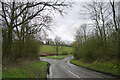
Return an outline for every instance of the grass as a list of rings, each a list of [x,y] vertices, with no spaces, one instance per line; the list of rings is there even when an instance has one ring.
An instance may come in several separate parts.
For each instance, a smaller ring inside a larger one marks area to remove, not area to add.
[[[0,80],[2,77],[2,71],[0,71]]]
[[[84,67],[95,70],[109,74],[115,75],[116,76],[120,76],[119,69],[120,71],[120,63],[119,66],[116,66],[118,65],[112,62],[99,62],[97,61],[93,63],[88,63],[82,62],[78,60],[72,59],[70,62],[73,64],[83,67]]]
[[[43,45],[40,47],[40,51],[43,53],[55,53],[56,51],[55,50],[55,46],[47,45]],[[61,50],[60,48],[59,54],[68,53],[72,53],[73,52],[73,48],[71,47],[63,46]]]
[[[60,60],[60,59],[64,59],[64,58],[72,55],[59,55],[57,56],[46,56],[47,58]]]
[[[38,61],[40,62],[32,62],[27,64],[23,66],[21,65],[23,67],[14,67],[8,68],[3,70],[2,77],[5,78],[46,78],[47,64],[49,63],[42,61]]]

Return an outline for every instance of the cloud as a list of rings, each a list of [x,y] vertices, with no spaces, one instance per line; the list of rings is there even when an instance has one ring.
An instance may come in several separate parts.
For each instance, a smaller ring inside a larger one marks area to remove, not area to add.
[[[83,3],[78,2],[74,4],[74,6],[67,9],[66,10],[67,14],[63,16],[59,15],[60,14],[55,14],[54,24],[55,28],[54,27],[53,32],[49,33],[49,37],[53,39],[54,39],[54,38],[56,35],[60,37],[61,37],[62,40],[67,41],[74,41],[74,36],[76,28],[77,28],[82,24],[88,22],[90,22],[90,20],[88,20],[84,19],[86,20],[80,18],[84,16],[79,14],[81,13],[80,12],[82,8],[81,6],[83,6],[81,4]]]

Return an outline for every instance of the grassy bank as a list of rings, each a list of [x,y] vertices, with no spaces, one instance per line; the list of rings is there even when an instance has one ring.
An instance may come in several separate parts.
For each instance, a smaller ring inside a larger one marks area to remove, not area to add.
[[[109,74],[115,75],[116,76],[120,76],[119,69],[120,71],[120,63],[119,66],[116,66],[118,65],[112,62],[99,62],[97,61],[93,63],[85,63],[85,62],[73,59],[70,61],[70,63],[83,67],[91,69],[102,72]]]
[[[55,53],[56,51],[55,50],[55,46],[47,45],[42,45],[40,48],[41,53]],[[68,54],[73,52],[73,48],[71,47],[63,46],[62,49],[59,50],[59,54],[68,53]]]
[[[46,78],[47,65],[48,63],[43,61],[39,61],[37,62],[32,62],[28,63],[25,65],[24,66],[22,65],[18,67],[14,67],[3,69],[2,77],[5,78]]]
[[[0,80],[2,77],[2,71],[0,71]]]
[[[60,59],[64,59],[66,57],[71,56],[73,55],[58,55],[56,56],[46,56],[47,58],[60,60]]]

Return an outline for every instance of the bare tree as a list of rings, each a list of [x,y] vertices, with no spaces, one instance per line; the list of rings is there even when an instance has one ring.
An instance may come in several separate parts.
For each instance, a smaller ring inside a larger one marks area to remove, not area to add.
[[[55,48],[56,54],[58,55],[59,54],[59,50],[62,49],[61,42],[61,38],[57,36],[56,36],[54,40]]]
[[[77,44],[80,44],[86,41],[87,39],[87,24],[82,24],[77,30],[75,35],[75,39],[77,42]]]
[[[107,35],[108,32],[106,31],[110,31],[107,29],[109,29],[106,25],[107,23],[108,25],[108,23],[111,19],[111,17],[110,17],[112,14],[111,9],[108,2],[96,2],[94,1],[90,3],[85,3],[87,4],[83,7],[89,12],[90,17],[95,23],[96,31],[98,31],[98,33],[96,34],[100,35],[100,37],[104,40],[102,41],[106,42],[106,37],[108,34]]]
[[[112,8],[112,13],[114,25],[116,31],[118,31],[117,20],[116,19],[116,15],[115,4],[114,0],[113,1],[109,0],[110,2],[110,4]]]
[[[85,3],[87,4],[83,7],[87,10],[88,13],[89,11],[90,18],[95,22],[95,26],[97,30],[99,35],[102,37],[103,35],[102,30],[100,24],[100,15],[99,6],[97,2],[92,2],[90,3]]]
[[[81,29],[84,39],[85,42],[87,38],[87,24],[83,24],[81,25]]]
[[[57,1],[51,2],[52,1],[45,2],[47,1],[33,2],[4,2],[0,1],[0,5],[2,5],[2,7],[0,9],[0,18],[1,16],[0,22],[1,20],[3,24],[4,22],[3,31],[4,29],[3,34],[4,34],[3,37],[3,43],[6,44],[2,46],[5,48],[3,48],[6,53],[7,56],[11,55],[12,51],[11,53],[11,48],[14,41],[15,40],[19,40],[20,44],[19,43],[20,49],[19,51],[21,51],[22,46],[24,42],[25,41],[31,38],[34,38],[36,34],[42,30],[44,29],[42,28],[48,26],[45,24],[47,24],[51,21],[49,16],[43,15],[43,13],[44,11],[49,9],[57,11],[61,13],[62,13],[62,11],[61,7],[63,7],[69,5],[63,2],[65,1],[61,2]],[[32,25],[30,24],[33,19],[37,17],[37,16],[41,17],[40,23],[36,25],[37,24]]]

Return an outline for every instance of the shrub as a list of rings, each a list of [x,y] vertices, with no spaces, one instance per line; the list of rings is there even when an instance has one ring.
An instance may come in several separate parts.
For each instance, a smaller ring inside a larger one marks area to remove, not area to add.
[[[78,45],[74,55],[76,59],[83,59],[87,61],[91,61],[89,62],[93,61],[98,60],[105,60],[103,61],[107,60],[105,61],[110,60],[112,61],[113,59],[114,61],[117,56],[117,46],[114,45],[117,45],[116,42],[112,42],[108,40],[105,42],[107,43],[103,42],[104,41],[100,38],[89,38],[89,39],[80,45]]]
[[[68,55],[68,53],[67,52],[63,52],[62,56],[63,55]]]
[[[40,43],[38,41],[34,40],[30,40],[26,42],[25,41],[22,51],[23,54],[22,55],[26,57],[34,57],[38,55],[40,48],[39,50],[40,46]]]
[[[28,58],[36,58],[34,57],[38,56],[40,46],[40,42],[35,40],[30,40],[23,43],[22,41],[17,40],[12,43],[11,52],[13,53],[9,54],[10,53],[3,54],[4,56],[3,60],[3,64],[5,64],[5,65],[9,63],[14,63],[17,59],[24,58],[25,56],[26,60]],[[10,55],[5,55],[8,54]]]

